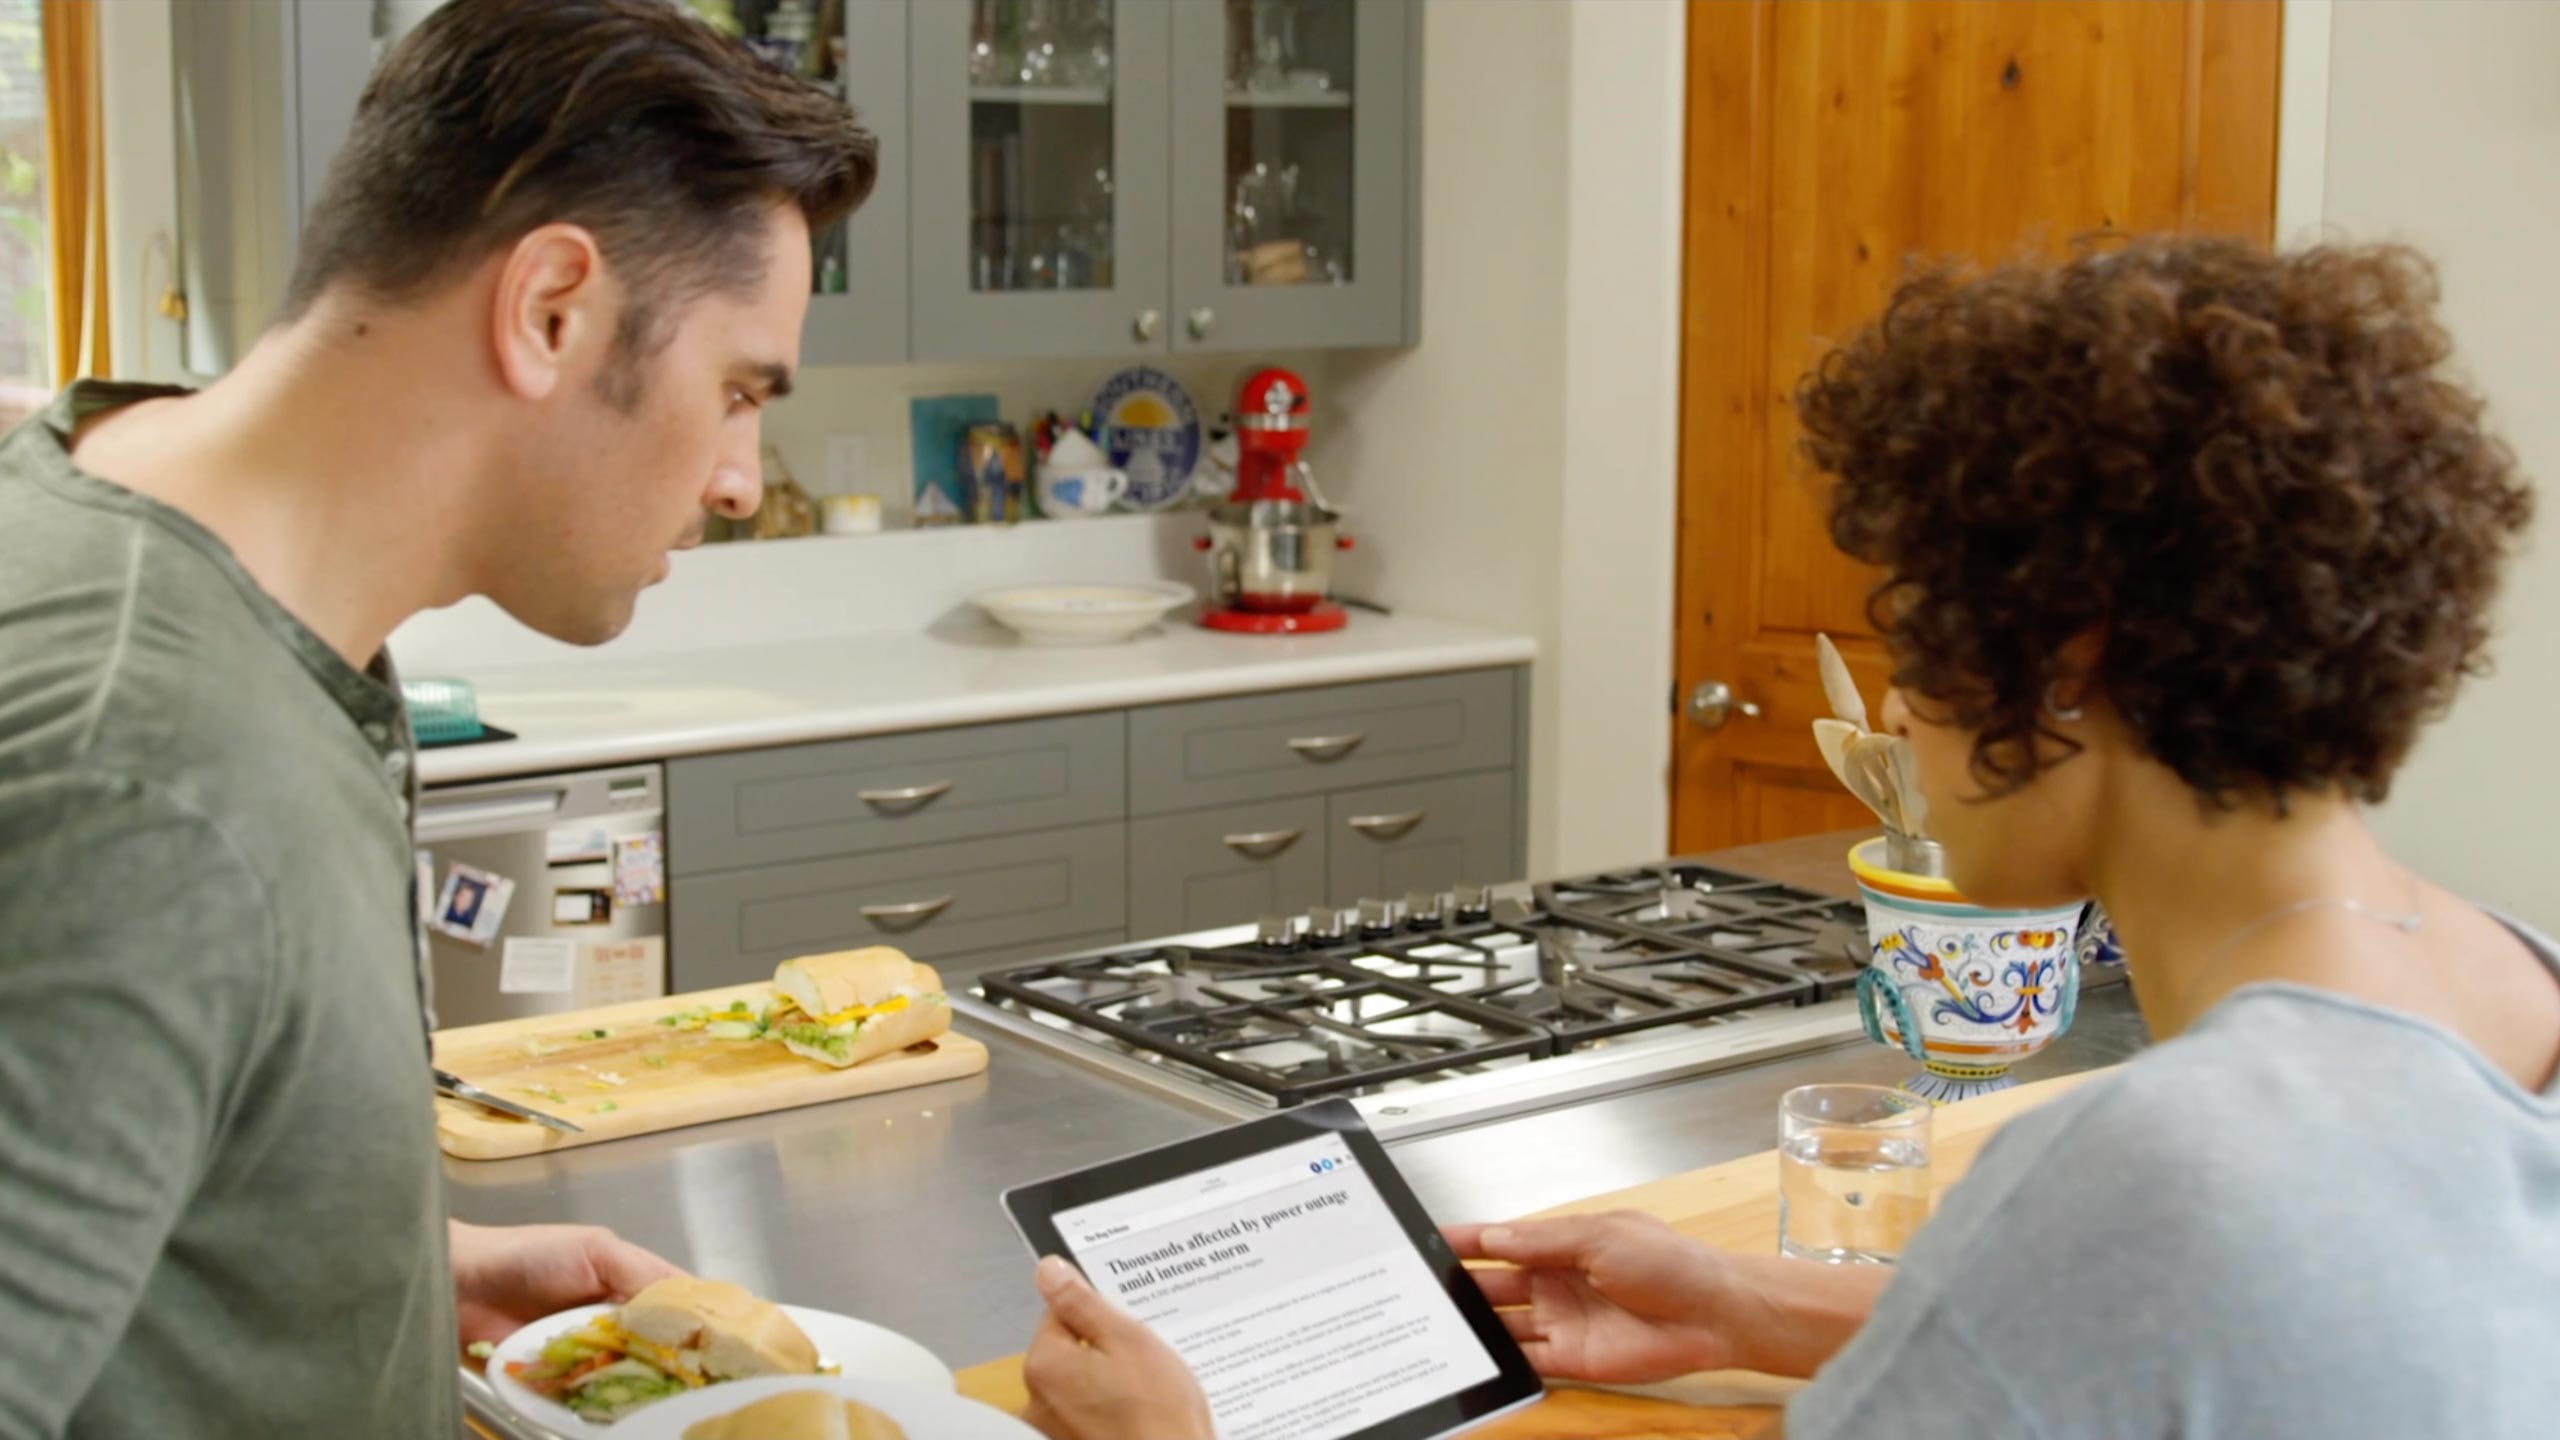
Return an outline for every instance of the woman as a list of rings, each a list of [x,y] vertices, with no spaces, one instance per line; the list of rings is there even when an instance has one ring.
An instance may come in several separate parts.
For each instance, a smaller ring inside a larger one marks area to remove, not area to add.
[[[1920,277],[1800,386],[1796,404],[1842,550],[1885,571],[1873,608],[1896,663],[1885,723],[1909,739],[1956,885],[1982,904],[2023,907],[2099,896],[2121,934],[2154,1048],[2004,1128],[1892,1272],[1715,1252],[1634,1214],[1452,1229],[1483,1285],[1541,1371],[1559,1379],[1634,1382],[1729,1366],[1813,1377],[1784,1417],[1790,1436],[2548,1436],[2560,1398],[2560,951],[2393,861],[2361,817],[2465,672],[2480,668],[2496,574],[2531,509],[2508,450],[2480,428],[2480,401],[2439,373],[2449,352],[2427,264],[2399,248],[2325,248],[2276,257],[2237,242],[2161,237],[2055,264]],[[1039,1276],[1053,1309],[1028,1358],[1038,1423],[1061,1440],[1191,1440],[1209,1434],[1206,1407],[1177,1360],[1052,1259]]]

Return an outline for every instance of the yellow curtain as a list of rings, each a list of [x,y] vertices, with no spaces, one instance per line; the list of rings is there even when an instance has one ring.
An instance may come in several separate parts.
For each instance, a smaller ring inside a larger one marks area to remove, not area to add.
[[[95,0],[41,0],[46,102],[46,194],[51,272],[52,378],[59,385],[81,376],[110,375],[102,122]]]

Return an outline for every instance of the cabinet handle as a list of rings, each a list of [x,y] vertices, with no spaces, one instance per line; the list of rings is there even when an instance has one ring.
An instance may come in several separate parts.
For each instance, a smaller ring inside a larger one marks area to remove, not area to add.
[[[951,790],[954,782],[946,780],[899,788],[860,791],[857,798],[873,807],[905,813],[921,807]]]
[[[1286,742],[1289,748],[1306,758],[1322,762],[1337,760],[1348,754],[1366,740],[1363,732],[1351,732],[1346,734],[1293,738]]]
[[[1135,339],[1140,342],[1149,342],[1155,338],[1161,322],[1161,312],[1154,309],[1144,309],[1134,319],[1132,328]]]
[[[898,904],[862,906],[860,912],[863,917],[872,921],[892,925],[898,922],[908,922],[919,925],[937,916],[953,904],[956,896],[946,895],[934,899]]]
[[[1212,331],[1215,321],[1215,313],[1211,307],[1203,306],[1190,309],[1187,318],[1187,324],[1190,335],[1195,339],[1205,339]]]
[[[1350,827],[1375,839],[1390,841],[1400,839],[1425,820],[1428,812],[1422,810],[1414,810],[1395,814],[1352,817],[1348,822]]]
[[[1302,827],[1284,830],[1231,834],[1223,837],[1223,843],[1249,858],[1264,859],[1280,853],[1303,836]]]

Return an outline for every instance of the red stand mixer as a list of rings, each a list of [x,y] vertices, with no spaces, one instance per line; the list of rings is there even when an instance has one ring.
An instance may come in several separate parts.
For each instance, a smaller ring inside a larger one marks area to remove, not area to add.
[[[1337,630],[1349,623],[1345,609],[1328,601],[1333,554],[1353,544],[1337,530],[1340,514],[1307,493],[1315,489],[1301,455],[1309,438],[1310,398],[1303,380],[1288,370],[1268,367],[1247,378],[1236,403],[1236,485],[1229,499],[1210,511],[1210,533],[1194,542],[1211,560],[1213,602],[1200,617],[1207,628],[1234,633],[1299,634]]]

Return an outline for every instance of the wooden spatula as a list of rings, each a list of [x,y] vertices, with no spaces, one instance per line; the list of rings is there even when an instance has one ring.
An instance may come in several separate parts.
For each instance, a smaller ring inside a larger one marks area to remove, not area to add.
[[[1818,667],[1824,690],[1836,716],[1864,732],[1870,729],[1865,706],[1848,667],[1827,634],[1817,634]]]

